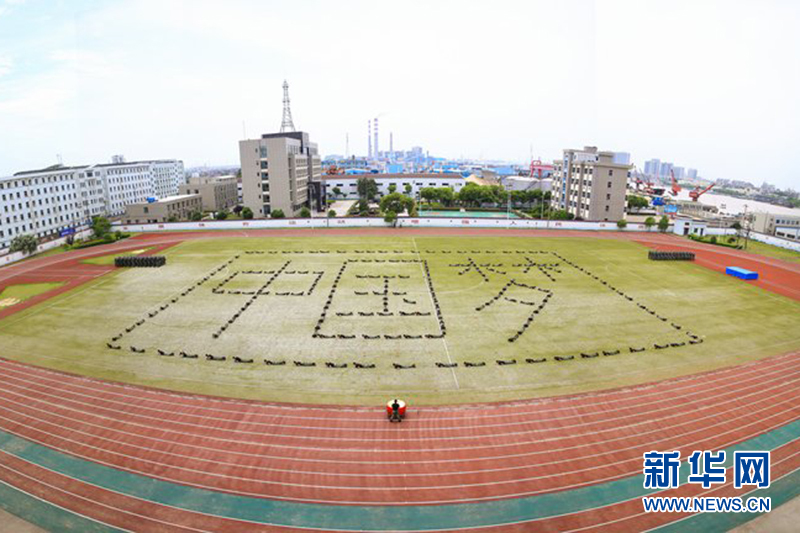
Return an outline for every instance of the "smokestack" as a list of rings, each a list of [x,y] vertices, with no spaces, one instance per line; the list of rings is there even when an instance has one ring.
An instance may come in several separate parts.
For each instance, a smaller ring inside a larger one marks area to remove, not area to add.
[[[371,129],[372,125],[372,121],[368,119],[368,158],[372,159],[372,133]]]
[[[375,158],[379,157],[379,145],[378,122],[378,118],[374,118],[374,146]]]

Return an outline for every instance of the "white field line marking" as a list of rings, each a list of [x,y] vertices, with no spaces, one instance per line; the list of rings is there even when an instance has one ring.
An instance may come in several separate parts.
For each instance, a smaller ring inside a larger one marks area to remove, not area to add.
[[[444,347],[448,362],[451,366],[453,363],[446,340],[446,335],[441,338]],[[431,305],[432,310],[438,317],[439,313],[436,313],[436,307],[433,300],[433,295],[431,294],[430,287],[427,287],[427,291]],[[418,263],[422,276],[423,282],[429,281],[432,286],[432,279],[429,279],[424,270],[421,262]],[[415,239],[412,236],[412,242],[419,261],[422,261],[420,253]],[[455,383],[456,389],[460,389],[459,382],[454,368],[450,368]]]
[[[614,404],[631,401],[628,397],[614,398],[618,394],[647,391],[636,396],[636,400],[652,396],[661,397],[666,392],[672,395],[684,389],[694,387],[697,380],[706,384],[728,380],[727,374],[736,374],[737,379],[743,376],[763,372],[762,359],[747,363],[711,372],[712,377],[707,373],[673,378],[672,382],[684,385],[665,390],[658,388],[662,382],[651,383],[613,391],[593,393],[576,397],[557,397],[502,404],[481,404],[457,408],[428,408],[428,412],[471,411],[486,411],[497,409],[523,407],[527,410],[534,409],[539,413],[545,413],[574,410],[576,406],[570,404],[580,399],[594,400],[591,405],[611,409]],[[183,400],[202,400],[204,405],[182,403],[181,406],[198,408],[204,412],[213,411],[230,414],[242,414],[244,411],[217,408],[211,405],[273,409],[277,411],[294,411],[292,419],[329,420],[330,416],[297,416],[296,412],[320,411],[324,413],[333,410],[340,412],[365,412],[374,413],[374,409],[365,408],[296,406],[284,404],[249,402],[165,391],[151,391],[134,385],[100,380],[78,375],[70,375],[72,386],[93,392],[103,389],[103,393],[127,399],[142,400],[142,392],[158,393],[159,397]],[[20,368],[19,372],[27,377],[33,369],[38,379],[63,384],[64,377],[63,373],[40,367],[30,367],[15,361],[3,360],[6,365]],[[766,368],[771,368],[793,363],[798,354],[794,352],[775,357]],[[481,412],[472,414],[471,418],[498,418],[521,415],[525,413],[490,413]],[[151,396],[146,401],[174,406],[175,402]],[[464,417],[437,417],[437,420],[464,420]],[[374,414],[366,418],[348,418],[348,420],[364,420],[375,421]],[[568,404],[564,407],[542,408],[551,404]],[[261,414],[267,416],[280,416],[275,413],[267,412]],[[56,378],[43,378],[42,374],[52,375]],[[638,404],[660,403],[657,397],[656,401]],[[76,382],[83,382],[93,386],[80,385]],[[700,393],[696,392],[684,396],[690,396]],[[128,389],[134,393],[128,394]]]
[[[637,409],[634,414],[605,418],[600,420],[567,425],[558,424],[557,429],[575,429],[583,427],[600,425],[653,414],[661,411],[686,407],[699,402],[706,403],[722,396],[737,393],[738,397],[716,405],[723,405],[752,395],[740,395],[743,391],[758,387],[761,392],[767,384],[778,383],[777,387],[770,387],[771,390],[789,382],[785,377],[797,375],[800,371],[796,369],[788,374],[782,367],[767,373],[762,372],[753,378],[739,382],[739,384],[755,381],[755,385],[731,390],[724,384],[713,388],[705,389],[701,392],[722,389],[720,394],[705,397],[695,400],[677,403],[670,400],[650,403],[665,406],[656,409],[646,410]],[[142,406],[138,404],[132,408],[132,412],[117,411],[112,407],[100,407],[95,403],[66,398],[62,394],[52,394],[41,391],[34,391],[28,386],[15,385],[8,382],[0,382],[0,390],[19,396],[26,396],[9,388],[32,392],[38,397],[31,401],[45,403],[37,398],[43,396],[48,396],[60,401],[54,403],[68,402],[88,407],[90,411],[71,407],[70,411],[81,412],[104,418],[117,419],[97,414],[96,410],[101,409],[144,419],[154,420],[163,423],[165,416],[152,416],[141,414]],[[427,440],[441,441],[484,438],[480,436],[454,437],[437,436],[384,439],[385,428],[375,426],[371,427],[338,428],[343,431],[377,433],[383,442],[417,442]],[[520,421],[466,427],[462,426],[453,426],[442,428],[431,427],[432,431],[452,430],[459,431],[489,428],[501,428],[530,425],[531,421],[524,419]],[[289,428],[316,431],[331,431],[327,426],[310,426],[287,424],[275,424],[248,420],[246,424],[266,427]],[[165,413],[166,417],[174,415],[235,423],[240,421],[233,419],[224,419],[191,413],[167,411],[161,409],[143,408],[158,413]],[[537,421],[551,423],[577,418],[583,422],[590,416],[609,412],[605,411],[572,415]],[[549,428],[501,433],[492,433],[493,437],[536,434],[550,432]],[[32,381],[24,378],[15,378],[6,372],[6,378],[29,385],[40,385],[40,381]],[[263,432],[229,429],[224,432],[261,436]],[[189,422],[175,421],[178,425],[209,429],[207,425]],[[271,437],[318,438],[298,435],[269,434]],[[91,399],[107,400],[77,392],[67,391],[71,394]],[[355,439],[327,436],[327,440],[353,440]],[[765,380],[765,376],[779,374],[776,379]],[[107,402],[121,404],[126,407],[131,404],[111,400]],[[681,415],[671,415],[657,420],[663,420]],[[625,426],[616,426],[612,429],[633,426],[629,424]],[[592,434],[608,430],[592,430]]]

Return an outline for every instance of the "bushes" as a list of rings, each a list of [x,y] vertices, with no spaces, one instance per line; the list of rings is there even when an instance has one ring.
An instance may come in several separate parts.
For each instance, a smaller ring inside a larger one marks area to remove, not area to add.
[[[249,220],[253,219],[254,215],[252,210],[248,207],[244,207],[241,212],[242,219]]]
[[[220,210],[222,211],[217,211],[215,214],[215,219],[220,221],[225,220],[229,217],[229,213],[225,210]]]
[[[203,214],[199,211],[192,211],[189,215],[189,220],[192,221],[198,221],[202,220],[203,216]]]
[[[331,218],[336,217],[336,211],[332,209],[330,209],[327,214],[328,218]]]
[[[298,215],[302,218],[309,218],[311,217],[311,213],[309,209],[307,207],[303,207],[300,212],[300,215]]]
[[[627,226],[627,222],[625,219],[621,219],[616,222],[617,226],[620,230],[624,230]]]
[[[34,253],[38,247],[38,240],[35,236],[28,234],[23,234],[15,237],[12,241],[10,247],[10,253],[21,252],[27,255]]]
[[[281,209],[277,209],[271,212],[271,218],[276,219],[282,219],[286,217],[284,213]]]
[[[101,239],[94,239],[87,241],[79,242],[69,247],[69,249],[75,250],[111,243],[130,237],[130,233],[123,233],[118,231],[114,233],[110,233]]]

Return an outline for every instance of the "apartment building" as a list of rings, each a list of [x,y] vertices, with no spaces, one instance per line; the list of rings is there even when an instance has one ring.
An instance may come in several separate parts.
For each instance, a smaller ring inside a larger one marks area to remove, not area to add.
[[[202,211],[213,211],[230,210],[238,204],[238,184],[236,176],[228,175],[230,176],[215,176],[193,177],[189,179],[188,183],[180,185],[178,189],[180,194],[199,194],[202,199]]]
[[[406,194],[406,187],[410,187],[410,195],[415,198],[421,189],[432,187],[436,188],[443,187],[449,187],[457,193],[468,182],[459,174],[408,173],[410,174],[361,174],[339,175],[323,175],[322,178],[325,197],[329,199],[349,200],[358,199],[357,183],[359,178],[366,177],[373,179],[376,183],[379,197],[391,193],[390,188],[393,184],[395,192]]]
[[[283,133],[265,134],[260,138],[239,141],[242,181],[242,195],[243,205],[250,208],[256,218],[268,218],[273,211],[280,210],[288,217],[297,216],[303,207],[312,207],[318,210],[322,209],[321,177],[321,162],[316,144],[309,142],[309,135],[304,132],[287,132]]]
[[[173,221],[186,220],[192,212],[201,211],[203,202],[201,194],[181,194],[160,199],[126,206],[126,212],[123,218],[123,223],[130,224],[163,223]]]
[[[44,169],[18,172],[11,176],[0,178],[0,250],[7,249],[15,236],[23,234],[31,234],[39,238],[47,239],[56,237],[64,231],[88,225],[93,216],[118,216],[125,212],[125,205],[178,193],[178,185],[184,178],[182,161],[175,160],[145,161],[127,163],[117,158],[116,163],[74,166],[55,165]]]
[[[566,210],[577,218],[595,221],[615,221],[623,218],[625,214],[626,186],[631,166],[614,162],[614,152],[606,151],[598,151],[596,147],[584,147],[584,149],[564,149],[563,158],[554,162],[551,204],[553,208]]]

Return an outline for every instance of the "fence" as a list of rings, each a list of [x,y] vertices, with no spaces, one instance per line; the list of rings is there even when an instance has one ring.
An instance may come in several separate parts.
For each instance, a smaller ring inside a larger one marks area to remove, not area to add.
[[[268,229],[289,228],[305,228],[388,227],[382,218],[357,218],[323,218],[214,221],[150,224],[116,224],[116,229],[128,232],[149,232],[207,230]],[[398,219],[398,227],[501,228],[607,231],[620,231],[615,222],[558,221],[490,218],[430,217],[411,218],[403,217]],[[643,232],[648,230],[644,224],[630,222],[623,231]],[[650,231],[657,232],[656,228]]]
[[[68,236],[56,239],[40,244],[37,249],[36,254],[55,248],[59,247],[66,243]],[[4,255],[0,255],[0,266],[2,266],[19,261],[27,257],[26,255],[21,252],[17,252],[13,253],[9,253]],[[83,230],[78,232],[73,236],[76,240],[86,238],[92,234],[91,230]]]

